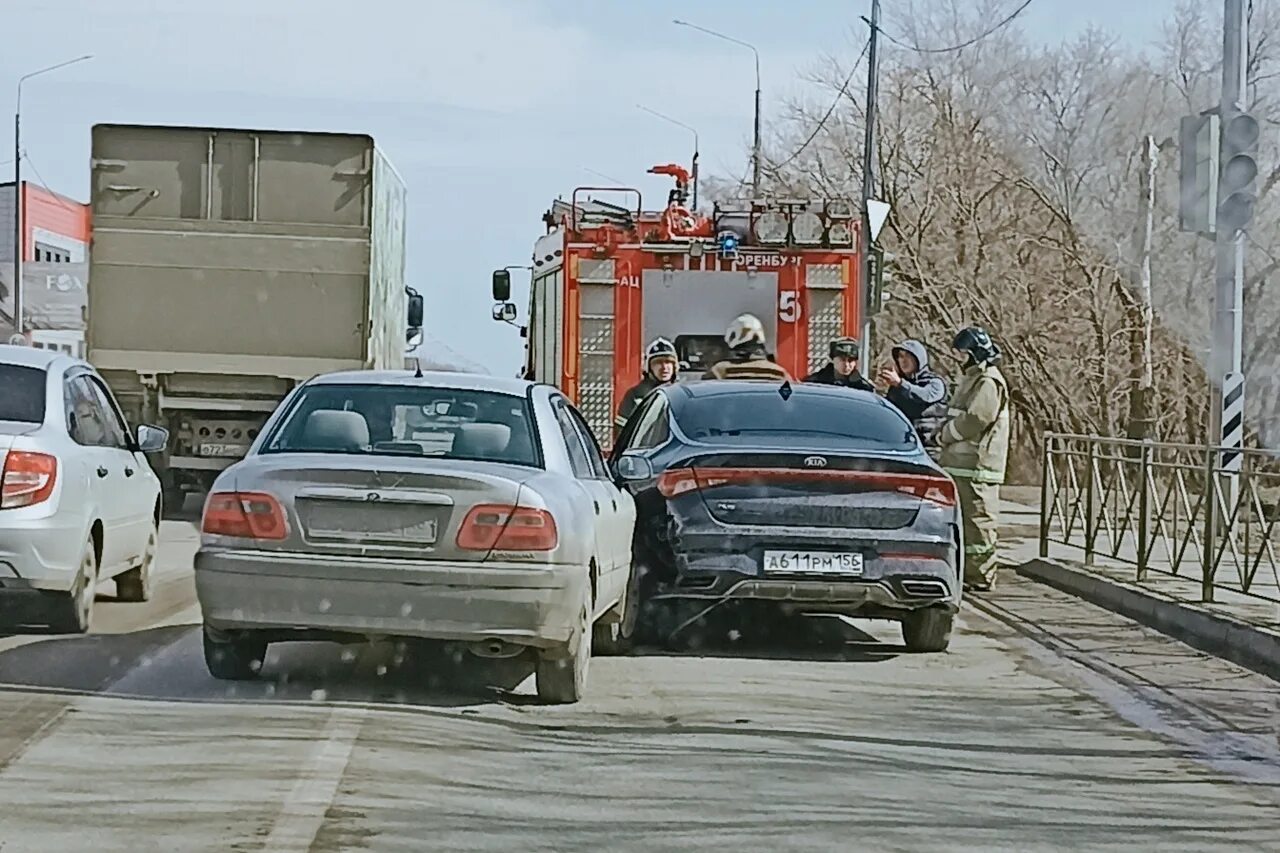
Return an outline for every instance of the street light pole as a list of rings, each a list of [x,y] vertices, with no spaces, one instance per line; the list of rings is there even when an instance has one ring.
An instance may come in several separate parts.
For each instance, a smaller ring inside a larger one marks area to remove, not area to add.
[[[759,52],[755,46],[749,43],[710,29],[677,19],[672,22],[679,26],[683,26],[746,48],[753,52],[755,64],[755,79],[752,166],[752,187],[753,199],[760,197],[760,188],[762,161],[761,148],[761,80]]]
[[[637,108],[654,116],[691,132],[694,140],[694,148],[691,166],[692,190],[692,210],[697,211],[698,191],[698,162],[700,149],[698,132],[695,128],[678,120],[638,103]]]
[[[14,331],[16,335],[24,335],[23,315],[24,311],[23,276],[24,196],[22,189],[21,113],[23,84],[28,80],[92,58],[92,54],[79,57],[39,69],[19,77],[17,81],[14,120],[14,231],[13,235],[14,305]]]

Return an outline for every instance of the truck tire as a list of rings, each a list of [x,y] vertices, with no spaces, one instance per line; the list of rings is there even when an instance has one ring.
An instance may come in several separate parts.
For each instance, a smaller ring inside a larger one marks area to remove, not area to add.
[[[908,613],[902,620],[902,632],[905,646],[909,651],[926,653],[944,651],[948,648],[953,628],[954,614],[944,609],[932,607]]]
[[[172,474],[166,472],[162,477],[162,508],[164,516],[171,518],[181,514],[185,508],[187,494],[176,481]]]

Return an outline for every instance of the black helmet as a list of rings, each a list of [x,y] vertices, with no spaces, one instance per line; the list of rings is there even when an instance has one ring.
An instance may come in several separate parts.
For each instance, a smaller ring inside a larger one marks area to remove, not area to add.
[[[842,356],[856,360],[860,357],[860,347],[857,339],[850,337],[842,337],[832,340],[829,344],[829,357],[833,359],[838,356]]]
[[[968,353],[972,361],[976,363],[993,363],[1000,359],[1000,350],[984,328],[977,326],[971,326],[963,329],[956,334],[952,344],[953,348],[962,352]]]

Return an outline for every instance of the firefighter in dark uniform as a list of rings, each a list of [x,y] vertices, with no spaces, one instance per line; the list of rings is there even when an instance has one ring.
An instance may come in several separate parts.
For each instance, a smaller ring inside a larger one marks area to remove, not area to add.
[[[678,356],[674,344],[666,338],[658,337],[651,342],[645,351],[646,371],[644,378],[636,385],[627,391],[622,400],[614,424],[614,436],[615,440],[639,405],[655,388],[675,382],[678,368]]]
[[[803,382],[810,383],[834,385],[872,392],[876,391],[874,385],[861,375],[858,368],[859,354],[859,342],[853,337],[842,337],[831,341],[829,345],[829,363],[819,370],[805,377]]]

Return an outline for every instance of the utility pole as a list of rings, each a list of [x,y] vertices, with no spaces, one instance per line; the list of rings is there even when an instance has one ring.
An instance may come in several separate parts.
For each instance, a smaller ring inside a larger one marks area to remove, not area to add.
[[[1148,135],[1142,140],[1144,167],[1140,174],[1139,219],[1135,234],[1135,251],[1136,263],[1133,270],[1133,284],[1138,296],[1140,317],[1140,358],[1138,379],[1130,400],[1128,438],[1143,440],[1151,437],[1151,411],[1153,379],[1151,260],[1154,220],[1154,204],[1155,182],[1159,149],[1153,136]]]
[[[872,323],[870,297],[872,269],[870,227],[868,203],[874,197],[876,148],[875,143],[875,124],[878,78],[878,39],[880,16],[880,0],[872,0],[868,60],[868,77],[865,119],[865,133],[863,159],[862,224],[860,237],[862,297],[860,304],[861,321],[860,346],[860,360],[864,370],[870,370],[869,363],[871,348]]]
[[[1244,423],[1243,324],[1244,230],[1253,216],[1258,130],[1257,121],[1246,113],[1247,27],[1246,0],[1225,0],[1222,92],[1218,111],[1222,135],[1219,159],[1219,202],[1215,232],[1215,294],[1211,365],[1212,395],[1210,440],[1232,450],[1242,448]],[[1241,460],[1239,452],[1223,452],[1222,468],[1229,473],[1239,472]]]
[[[91,59],[93,55],[86,55],[49,66],[20,76],[17,82],[14,119],[14,230],[13,234],[14,274],[14,315],[15,335],[24,335],[23,267],[24,219],[21,165],[22,158],[21,141],[21,114],[23,85],[27,80]]]

